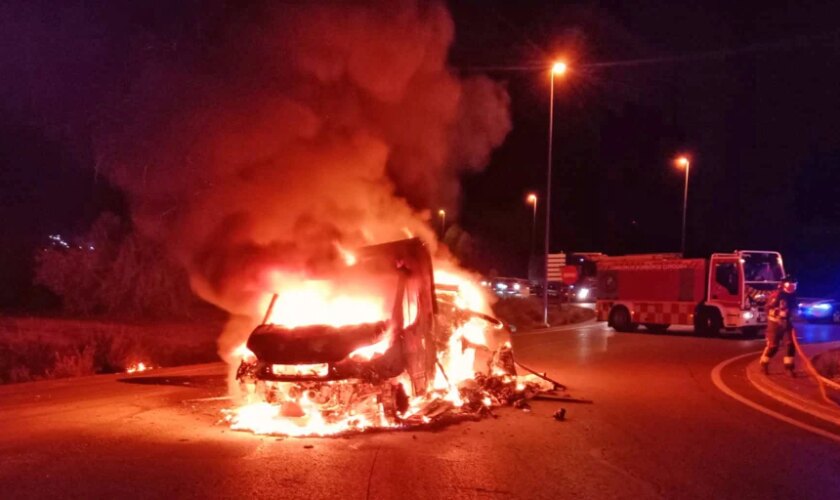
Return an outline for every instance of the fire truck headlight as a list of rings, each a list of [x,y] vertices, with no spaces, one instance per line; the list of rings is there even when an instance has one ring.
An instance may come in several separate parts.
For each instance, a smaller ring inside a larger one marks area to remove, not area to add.
[[[746,311],[744,312],[743,312],[742,316],[745,320],[749,320],[753,319],[755,315],[754,314],[752,311]]]
[[[586,300],[589,296],[591,291],[587,288],[580,288],[577,292],[577,298],[580,300]]]

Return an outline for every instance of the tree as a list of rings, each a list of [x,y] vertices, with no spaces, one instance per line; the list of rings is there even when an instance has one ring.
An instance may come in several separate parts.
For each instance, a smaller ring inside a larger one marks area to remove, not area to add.
[[[92,225],[85,236],[71,242],[56,237],[49,246],[39,249],[35,257],[35,283],[44,286],[59,297],[66,312],[81,316],[99,315],[154,318],[186,317],[200,301],[191,293],[186,272],[168,254],[160,243],[134,232],[117,216],[111,213],[103,213]]]

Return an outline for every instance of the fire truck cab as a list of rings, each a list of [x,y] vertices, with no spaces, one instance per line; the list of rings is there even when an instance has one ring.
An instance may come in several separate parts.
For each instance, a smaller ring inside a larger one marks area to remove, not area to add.
[[[746,334],[758,334],[766,325],[766,300],[784,276],[782,257],[778,252],[749,250],[714,254],[708,259],[686,259],[677,254],[654,254],[602,257],[597,260],[598,287],[597,316],[617,331],[633,331],[640,325],[651,331],[666,331],[671,325],[694,326],[696,332],[710,337],[724,331],[740,331]]]

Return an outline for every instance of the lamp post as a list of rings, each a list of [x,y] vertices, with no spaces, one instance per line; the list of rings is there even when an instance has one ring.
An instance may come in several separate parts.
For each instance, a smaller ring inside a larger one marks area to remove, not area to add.
[[[438,210],[438,215],[440,219],[441,236],[441,240],[442,240],[445,234],[445,228],[446,212],[443,208]]]
[[[685,256],[686,244],[686,229],[687,201],[689,184],[690,166],[690,162],[689,158],[685,156],[681,156],[676,161],[677,165],[685,170],[684,194],[683,203],[682,220],[681,243],[681,252],[683,256]]]
[[[533,256],[534,252],[534,248],[536,233],[536,222],[538,199],[537,195],[533,193],[529,193],[525,201],[530,205],[532,205],[532,223],[530,243],[529,256]]]
[[[544,323],[549,327],[548,318],[548,266],[550,231],[551,199],[552,163],[553,132],[554,112],[554,84],[556,76],[563,76],[567,70],[567,66],[563,61],[558,61],[552,65],[550,73],[550,99],[547,165],[546,200],[546,217],[544,247],[544,257],[545,261],[543,291]]]

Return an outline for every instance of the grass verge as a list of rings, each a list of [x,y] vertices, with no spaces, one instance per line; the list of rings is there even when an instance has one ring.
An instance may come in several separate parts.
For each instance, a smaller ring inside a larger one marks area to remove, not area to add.
[[[11,383],[97,374],[123,372],[133,365],[141,362],[148,366],[160,367],[213,361],[218,360],[216,340],[222,325],[216,324],[188,324],[178,323],[133,325],[106,321],[45,318],[2,317],[0,321],[0,383]]]
[[[528,297],[526,298],[507,298],[501,299],[492,306],[494,313],[497,317],[513,327],[517,331],[524,331],[545,327],[543,322],[544,316],[542,300],[536,297]],[[594,310],[574,304],[550,304],[549,309],[549,322],[551,326],[558,326],[586,321],[595,318]]]
[[[815,369],[823,376],[831,380],[840,382],[840,349],[834,349],[823,352],[813,358],[813,362]]]

